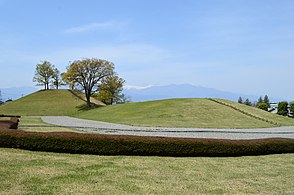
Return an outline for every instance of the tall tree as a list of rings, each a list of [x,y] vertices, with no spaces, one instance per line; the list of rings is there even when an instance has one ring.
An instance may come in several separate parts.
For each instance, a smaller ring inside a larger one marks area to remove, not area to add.
[[[267,106],[269,109],[270,107],[270,101],[268,95],[265,95],[263,101]]]
[[[42,63],[36,65],[35,75],[34,76],[33,81],[38,83],[36,84],[39,85],[44,85],[44,89],[47,90],[49,89],[49,84],[50,80],[52,77],[54,73],[54,67],[51,63],[47,61],[43,61]]]
[[[240,98],[239,96],[238,103],[243,104],[243,100],[241,96]]]
[[[100,91],[98,87],[102,79],[105,77],[112,75],[114,71],[114,64],[111,62],[105,60],[94,58],[86,58],[81,60],[77,60],[71,63],[69,67],[67,68],[67,72],[63,74],[63,79],[70,83],[73,83],[81,87],[85,94],[87,102],[87,108],[90,108],[91,106],[90,98],[95,92]]]
[[[123,86],[125,82],[125,80],[119,77],[115,74],[113,74],[102,79],[101,83],[99,86],[99,88],[98,99],[104,103],[108,105],[112,105],[114,103],[118,103],[124,101],[120,98],[122,98],[121,93],[123,90]]]
[[[258,100],[257,104],[261,103],[265,102],[264,101],[261,96],[260,96]]]
[[[54,72],[52,76],[52,85],[57,89],[59,89],[60,86],[63,85],[63,84],[60,72],[57,68],[54,68],[53,70]]]

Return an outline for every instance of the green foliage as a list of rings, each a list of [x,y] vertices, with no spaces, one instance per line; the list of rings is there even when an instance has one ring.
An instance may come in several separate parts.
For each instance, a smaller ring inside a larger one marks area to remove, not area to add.
[[[290,105],[290,110],[293,114],[294,112],[294,102],[291,102]]]
[[[44,85],[44,89],[47,90],[49,89],[49,84],[50,80],[54,74],[54,65],[47,61],[45,61],[41,63],[36,65],[35,75],[33,79],[34,82],[37,82],[37,85]]]
[[[59,70],[56,68],[53,69],[54,72],[52,76],[52,80],[53,78],[52,82],[51,82],[54,87],[54,88],[58,90],[60,86],[64,85],[64,83],[62,81],[61,75]]]
[[[288,107],[287,109],[288,104],[289,103],[285,101],[283,102],[279,102],[278,106],[278,110],[277,114],[284,116],[287,116],[288,112]]]
[[[85,154],[106,155],[128,155],[151,156],[177,156],[181,157],[190,156],[233,156],[256,155],[287,153],[294,153],[294,139],[274,139],[252,140],[225,140],[203,139],[166,138],[160,137],[146,137],[92,134],[62,133],[47,133],[27,132],[16,130],[0,130],[0,147],[27,149],[27,150],[40,151]]]
[[[85,93],[87,104],[87,106],[89,109],[91,105],[90,98],[93,94],[99,90],[99,84],[103,78],[107,77],[108,76],[113,75],[114,71],[114,65],[113,63],[108,61],[95,58],[86,58],[82,60],[77,60],[71,63],[69,67],[67,68],[67,72],[62,74],[64,80],[71,85],[72,89],[75,86],[79,86]]]
[[[123,85],[125,82],[126,81],[118,77],[117,75],[113,74],[102,79],[101,83],[99,86],[99,88],[98,99],[104,103],[108,105],[112,105],[113,103],[117,103],[122,102],[121,95],[122,95],[121,93],[123,89]]]
[[[243,100],[241,96],[240,98],[239,96],[238,103],[243,104]]]
[[[264,101],[261,96],[260,96],[258,100],[257,104],[262,103],[264,103]]]
[[[268,108],[270,108],[270,101],[268,96],[266,94],[263,101],[265,102],[263,103],[266,103]]]
[[[244,104],[248,106],[252,106],[252,105],[251,101],[247,98],[244,103]]]
[[[268,111],[268,105],[265,103],[258,103],[256,107],[265,111]]]

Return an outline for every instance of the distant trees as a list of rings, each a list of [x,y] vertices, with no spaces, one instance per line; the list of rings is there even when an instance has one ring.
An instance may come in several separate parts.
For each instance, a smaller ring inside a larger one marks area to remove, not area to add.
[[[1,90],[0,88],[0,105],[4,103],[2,99],[2,95]]]
[[[90,108],[91,106],[90,98],[94,93],[99,91],[99,85],[104,78],[109,76],[114,75],[114,65],[113,63],[108,61],[95,58],[86,58],[82,60],[77,60],[71,63],[69,67],[67,68],[67,72],[63,74],[63,79],[68,83],[74,86],[79,86],[84,91],[86,98],[87,104],[87,108]]]
[[[243,100],[241,96],[240,98],[239,96],[238,103],[243,104]]]
[[[279,102],[278,107],[278,109],[277,114],[285,116],[289,115],[288,114],[288,102],[284,101],[283,102]]]
[[[244,104],[248,106],[252,106],[252,105],[251,101],[247,98],[244,102]]]
[[[290,113],[291,111],[294,116],[294,102],[291,102],[290,105]]]
[[[60,72],[57,68],[55,68],[53,69],[52,82],[51,80],[52,85],[55,89],[59,89],[60,86],[65,84],[63,83],[62,78]]]

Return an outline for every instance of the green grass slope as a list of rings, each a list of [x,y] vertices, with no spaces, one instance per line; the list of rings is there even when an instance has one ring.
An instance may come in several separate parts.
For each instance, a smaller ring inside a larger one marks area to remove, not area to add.
[[[81,106],[85,105],[85,102],[75,96],[67,90],[48,90],[46,91],[39,91],[19,99],[6,104],[0,107],[0,114],[9,114],[25,116],[35,116],[56,115],[72,115],[78,113]]]
[[[77,114],[76,117],[87,119],[132,125],[147,126],[172,127],[183,127],[206,128],[257,128],[274,127],[274,125],[269,123],[246,115],[227,106],[219,104],[208,99],[170,99],[168,100],[162,100],[146,102],[124,104],[120,105],[114,105],[96,109]],[[283,119],[278,116],[249,107],[245,109],[257,115],[261,115],[264,117],[279,121],[281,125],[294,125],[294,119]]]

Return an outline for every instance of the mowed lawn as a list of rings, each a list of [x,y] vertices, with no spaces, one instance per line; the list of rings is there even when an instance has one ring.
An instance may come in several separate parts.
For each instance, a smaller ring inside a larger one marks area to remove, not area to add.
[[[174,127],[217,128],[254,128],[273,127],[274,125],[248,116],[227,106],[222,105],[207,99],[175,99],[152,101],[147,102],[131,103],[120,105],[114,105],[96,109],[85,112],[78,113],[75,117],[86,119],[94,120],[117,123],[132,125],[147,126]],[[248,109],[253,113],[259,113],[259,110],[252,108]],[[294,119],[288,119],[292,121],[291,125],[294,125]],[[289,123],[285,123],[286,126]]]
[[[229,158],[185,158],[161,157],[117,156],[104,156],[64,154],[28,151],[16,149],[8,149],[0,148],[0,177],[1,181],[0,190],[1,194],[118,194],[294,194],[294,154],[286,154],[262,156]]]
[[[12,115],[31,116],[47,116],[54,115],[52,116],[72,115],[78,113],[85,103],[84,101],[78,98],[71,93],[67,90],[49,90],[45,91],[39,91],[14,101],[8,103],[0,107],[0,114]]]

